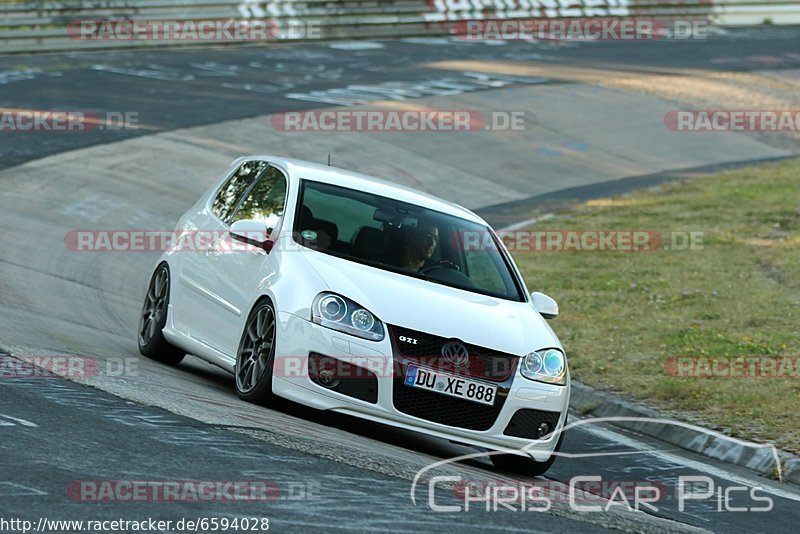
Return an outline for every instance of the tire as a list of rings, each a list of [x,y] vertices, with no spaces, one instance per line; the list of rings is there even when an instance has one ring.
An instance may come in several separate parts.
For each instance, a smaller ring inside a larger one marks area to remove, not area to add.
[[[149,358],[170,365],[176,365],[182,361],[185,355],[184,351],[170,344],[164,337],[162,332],[166,324],[170,292],[170,272],[166,263],[162,263],[155,271],[151,279],[140,316],[138,331],[138,344],[140,353]]]
[[[540,476],[549,470],[557,458],[556,452],[560,450],[565,433],[562,429],[555,447],[553,453],[547,461],[543,462],[538,462],[529,458],[524,458],[520,456],[511,454],[494,454],[490,456],[491,461],[497,469],[511,473],[530,476]]]
[[[264,299],[255,306],[248,317],[237,352],[235,371],[237,393],[242,400],[261,405],[268,405],[274,403],[274,396],[272,392],[272,383],[274,360],[276,345],[277,322],[274,308],[270,300]]]

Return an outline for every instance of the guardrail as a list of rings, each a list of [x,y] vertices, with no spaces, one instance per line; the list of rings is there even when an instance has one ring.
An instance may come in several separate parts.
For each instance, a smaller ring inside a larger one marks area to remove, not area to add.
[[[201,44],[216,44],[245,41],[264,41],[354,39],[445,35],[458,30],[458,22],[489,19],[538,19],[598,17],[675,18],[702,18],[719,25],[800,24],[800,2],[785,0],[466,0],[176,0],[77,0],[56,2],[0,3],[0,52],[10,53]],[[217,32],[218,38],[193,38],[187,31],[199,31],[215,21],[219,24],[228,21],[251,37],[243,39]],[[133,23],[150,24],[146,38],[124,38],[119,30],[128,30]],[[174,24],[160,33],[152,28],[158,21]],[[101,28],[115,30],[102,36]],[[255,31],[266,27],[267,35]],[[93,27],[92,21],[106,21]],[[184,31],[177,39],[175,31]]]

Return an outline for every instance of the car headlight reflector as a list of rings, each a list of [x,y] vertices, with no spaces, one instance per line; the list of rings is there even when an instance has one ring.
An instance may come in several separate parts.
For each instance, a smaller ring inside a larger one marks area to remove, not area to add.
[[[344,297],[331,293],[321,293],[316,297],[312,307],[312,322],[328,328],[373,341],[381,341],[385,335],[383,324],[370,312],[356,303]]]
[[[545,349],[530,353],[523,358],[520,369],[522,375],[526,378],[536,381],[560,385],[566,385],[566,360],[563,352],[557,349]]]
[[[342,320],[347,314],[348,308],[346,302],[339,295],[329,294],[318,300],[317,306],[314,307],[319,311],[319,315],[326,320],[336,322]]]
[[[524,371],[523,369],[523,374],[526,372],[532,375],[540,374],[543,369],[544,365],[542,356],[539,354],[534,352],[525,357],[523,361]]]
[[[368,311],[364,309],[358,309],[352,313],[350,319],[353,326],[358,329],[363,331],[367,331],[371,330],[374,325],[375,321],[374,316]]]

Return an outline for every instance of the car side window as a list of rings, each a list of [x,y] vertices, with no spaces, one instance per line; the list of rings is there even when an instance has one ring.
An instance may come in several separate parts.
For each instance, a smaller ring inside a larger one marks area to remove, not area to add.
[[[232,217],[231,222],[242,220],[257,220],[265,223],[269,232],[273,231],[277,226],[284,212],[287,190],[287,180],[283,172],[272,166],[268,166],[262,173],[248,193],[238,209]]]
[[[257,161],[249,161],[242,164],[232,176],[227,180],[218,193],[212,205],[212,212],[223,221],[228,222],[240,203],[243,196],[250,188],[256,179],[264,170],[267,166],[267,162]]]

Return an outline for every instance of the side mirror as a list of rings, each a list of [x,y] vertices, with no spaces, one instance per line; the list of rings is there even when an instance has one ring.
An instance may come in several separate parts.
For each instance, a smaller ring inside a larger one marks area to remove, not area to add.
[[[230,234],[233,239],[261,248],[267,252],[270,252],[275,242],[268,239],[268,228],[264,222],[253,220],[240,220],[233,223],[230,228]]]
[[[559,313],[558,305],[556,301],[547,295],[539,292],[533,292],[531,295],[533,308],[546,319],[553,319],[557,317]]]

